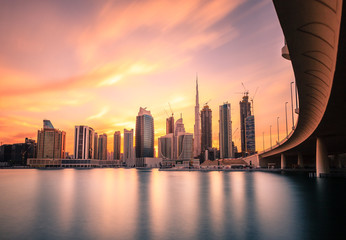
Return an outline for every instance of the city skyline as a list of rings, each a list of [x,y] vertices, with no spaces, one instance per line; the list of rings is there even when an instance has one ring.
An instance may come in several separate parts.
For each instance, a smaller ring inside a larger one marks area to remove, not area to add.
[[[26,137],[36,139],[36,131],[40,128],[42,119],[50,119],[57,128],[66,131],[66,151],[73,153],[74,125],[84,125],[93,127],[98,134],[106,133],[110,137],[116,131],[121,131],[123,138],[123,128],[134,129],[137,110],[141,105],[150,109],[155,119],[155,145],[157,153],[157,138],[166,134],[165,110],[169,112],[169,102],[176,116],[182,113],[187,131],[192,133],[194,123],[195,73],[199,74],[199,88],[200,106],[210,99],[209,105],[213,112],[218,112],[218,106],[226,101],[231,103],[233,129],[239,128],[238,103],[242,97],[237,92],[243,92],[242,81],[250,92],[250,98],[258,86],[259,90],[254,101],[256,111],[256,141],[258,150],[262,149],[262,132],[265,132],[265,148],[269,147],[269,125],[276,125],[276,117],[280,116],[280,136],[285,136],[284,111],[284,103],[290,100],[289,82],[293,80],[293,73],[290,62],[281,58],[280,51],[284,41],[282,32],[271,1],[241,1],[209,3],[204,5],[198,1],[186,3],[178,3],[173,7],[166,3],[157,4],[153,2],[130,4],[125,3],[113,4],[100,1],[92,7],[87,4],[81,11],[85,16],[75,17],[65,4],[53,1],[49,3],[34,3],[31,8],[24,1],[22,7],[13,8],[9,2],[0,9],[2,21],[8,23],[1,27],[2,36],[0,50],[3,54],[0,58],[0,73],[6,81],[2,81],[0,108],[0,140],[3,144],[21,142]],[[219,147],[218,118],[213,123],[213,147]],[[135,21],[127,21],[131,16],[135,16],[138,11],[148,12]],[[23,31],[22,26],[37,26],[35,37],[30,30]],[[150,14],[168,8],[172,8],[166,15]],[[239,130],[234,137],[235,144],[240,149]],[[112,149],[113,139],[109,137],[107,148]],[[173,14],[178,7],[183,10],[180,15]],[[276,131],[272,132],[272,139],[276,138]],[[56,33],[52,35],[50,29],[55,29]],[[14,20],[12,16],[23,16]],[[22,12],[27,8],[33,11]],[[37,9],[44,13],[36,14]]]

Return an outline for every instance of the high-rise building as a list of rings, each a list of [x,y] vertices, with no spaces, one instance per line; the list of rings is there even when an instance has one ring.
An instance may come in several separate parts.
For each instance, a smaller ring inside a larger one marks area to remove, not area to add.
[[[121,132],[119,131],[115,131],[114,136],[114,145],[113,143],[114,147],[113,158],[115,160],[120,160],[121,150]]]
[[[130,167],[134,166],[135,162],[134,160],[134,156],[133,137],[133,129],[130,130],[124,129],[124,144],[123,149],[124,147],[123,160],[129,168]]]
[[[49,120],[43,120],[43,129],[39,130],[38,129],[37,146],[37,158],[63,158],[65,154],[66,137],[66,133],[57,129],[54,128],[52,124]]]
[[[232,142],[232,126],[230,104],[228,103],[224,103],[224,104],[219,106],[219,141],[220,157],[221,159],[234,157]]]
[[[93,128],[86,126],[75,126],[75,130],[74,149],[74,158],[77,159],[93,159],[94,157],[94,132]]]
[[[253,115],[246,117],[245,125],[246,133],[245,131],[246,137],[246,152],[251,155],[255,153],[255,124],[254,117]]]
[[[209,107],[208,105],[205,105],[202,110],[201,113],[201,149],[203,153],[207,148],[212,148],[212,111]]]
[[[93,149],[94,147],[94,152],[93,159],[98,159],[98,135],[95,131],[94,134],[94,145]]]
[[[172,113],[172,116],[166,119],[166,134],[174,133],[174,118]]]
[[[158,157],[163,159],[164,160],[172,160],[174,157],[174,137],[173,133],[170,133],[163,136],[158,139],[158,150],[159,154]]]
[[[249,116],[251,116],[251,105],[249,101],[248,100],[248,94],[246,91],[244,95],[242,101],[240,101],[240,121],[241,139],[241,150],[244,155],[246,151],[246,136],[245,131],[246,118]]]
[[[136,158],[140,158],[149,157],[153,158],[154,156],[154,121],[150,111],[148,111],[144,108],[141,107],[139,111],[138,115],[136,119],[136,137],[135,135]]]
[[[185,131],[184,122],[183,124],[183,119],[181,118],[177,120],[175,124],[175,131],[174,135],[177,135],[179,133],[184,133]]]
[[[103,134],[99,136],[98,141],[98,159],[101,160],[107,160],[108,155],[107,148],[107,134]]]
[[[194,134],[181,132],[182,133],[178,133],[176,137],[177,139],[177,160],[191,160],[193,157],[193,135]]]
[[[196,99],[195,112],[195,116],[194,135],[194,154],[193,152],[194,157],[198,157],[201,153],[201,135],[200,122],[199,103],[198,83],[198,78],[196,75]]]

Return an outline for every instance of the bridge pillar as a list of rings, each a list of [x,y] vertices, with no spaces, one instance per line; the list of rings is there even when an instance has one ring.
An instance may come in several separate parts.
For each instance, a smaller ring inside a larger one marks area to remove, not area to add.
[[[299,168],[304,168],[303,156],[301,152],[298,152],[298,160],[297,164]]]
[[[285,169],[286,167],[286,157],[282,152],[281,157],[281,169]]]
[[[317,138],[316,147],[316,176],[320,178],[320,174],[329,173],[329,166],[328,155],[326,145],[324,139],[323,139],[320,137]]]

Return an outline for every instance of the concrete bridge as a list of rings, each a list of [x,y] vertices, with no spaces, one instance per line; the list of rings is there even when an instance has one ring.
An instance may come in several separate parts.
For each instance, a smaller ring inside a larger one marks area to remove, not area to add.
[[[302,167],[306,164],[316,166],[316,173],[318,177],[322,173],[329,173],[329,164],[328,155],[336,155],[346,152],[346,4],[341,0],[273,0],[276,11],[287,43],[289,55],[282,55],[291,60],[299,98],[299,110],[298,121],[294,130],[287,138],[274,147],[259,154],[260,166],[266,166],[272,162],[278,162],[283,169],[290,163]]]

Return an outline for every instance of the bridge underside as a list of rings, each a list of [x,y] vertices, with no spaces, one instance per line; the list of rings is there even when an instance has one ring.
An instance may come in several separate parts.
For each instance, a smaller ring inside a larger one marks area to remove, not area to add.
[[[287,160],[297,164],[298,153],[303,154],[304,162],[311,166],[316,163],[317,156],[322,151],[324,155],[333,155],[346,153],[346,15],[346,7],[341,0],[289,0],[274,0],[274,4],[286,39],[295,76],[299,97],[299,116],[296,129],[289,139],[280,146],[260,155],[263,167],[266,163],[281,161],[281,154],[285,155]],[[316,148],[317,141],[322,148]]]

